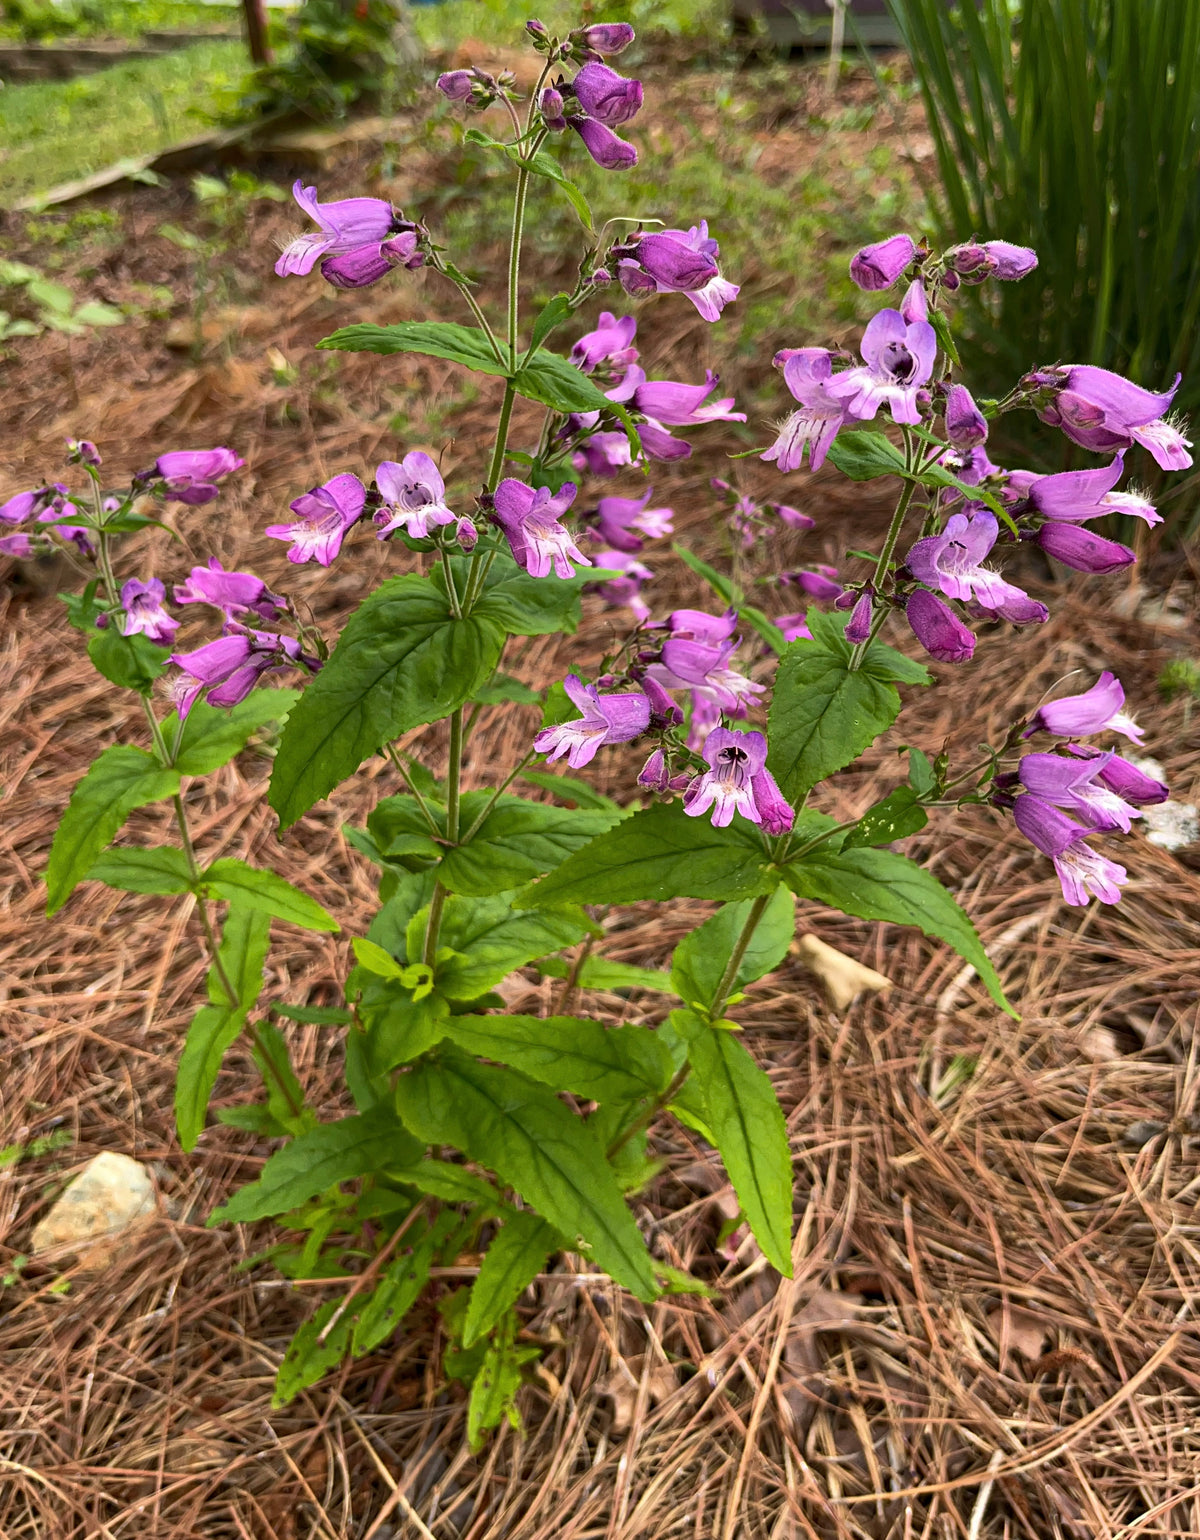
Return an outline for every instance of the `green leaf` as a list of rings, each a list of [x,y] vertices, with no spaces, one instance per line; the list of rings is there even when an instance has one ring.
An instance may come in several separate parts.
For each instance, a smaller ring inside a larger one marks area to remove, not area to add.
[[[602,411],[624,416],[624,410],[608,398],[593,381],[562,356],[540,349],[512,379],[519,394],[564,413]]]
[[[650,1258],[595,1133],[550,1091],[509,1068],[489,1067],[450,1049],[442,1049],[437,1063],[425,1061],[398,1079],[395,1103],[406,1124],[429,1144],[451,1144],[494,1171],[548,1220],[571,1245],[586,1248],[598,1265],[641,1298],[652,1299],[656,1293]]]
[[[468,1445],[476,1454],[483,1448],[485,1432],[498,1425],[504,1417],[515,1430],[522,1425],[514,1401],[522,1379],[521,1370],[525,1363],[540,1356],[540,1349],[532,1346],[518,1348],[508,1341],[489,1345],[473,1378],[468,1404],[467,1431]]]
[[[350,1350],[356,1358],[373,1351],[389,1337],[418,1298],[427,1282],[436,1251],[457,1222],[456,1216],[444,1213],[424,1234],[410,1252],[393,1260],[370,1295],[360,1308],[353,1332]]]
[[[87,871],[86,880],[98,881],[125,891],[169,895],[187,892],[191,885],[191,872],[182,850],[168,846],[145,849],[139,848],[108,849]]]
[[[903,451],[892,443],[880,432],[866,429],[840,431],[827,456],[841,472],[856,481],[864,481],[887,475],[906,475],[906,466]]]
[[[226,1050],[237,1038],[262,988],[264,963],[269,944],[269,915],[233,904],[227,914],[218,953],[223,973],[213,964],[205,979],[210,1003],[197,1012],[190,1025],[177,1070],[174,1103],[177,1129],[182,1149],[191,1151],[203,1130],[208,1104]],[[227,977],[238,998],[231,1002],[224,985]]]
[[[132,809],[172,795],[180,789],[179,771],[162,768],[149,753],[128,745],[114,745],[102,751],[75,788],[54,837],[47,869],[47,915],[52,915],[64,904],[80,880],[84,879],[102,850],[111,842]]]
[[[505,1223],[491,1242],[470,1292],[462,1336],[463,1346],[468,1348],[487,1334],[516,1302],[541,1269],[548,1255],[559,1248],[559,1239],[551,1225],[533,1212],[512,1210],[505,1213]]]
[[[311,930],[326,932],[338,932],[340,925],[321,905],[270,870],[255,868],[236,858],[221,858],[204,870],[203,880],[212,895]]]
[[[778,656],[782,654],[787,646],[786,640],[779,626],[761,610],[744,602],[733,582],[694,554],[675,543],[672,548],[688,567],[707,582],[724,602],[737,608],[740,619],[749,624]]]
[[[673,1073],[668,1053],[653,1031],[645,1027],[627,1026],[607,1029],[597,1021],[565,1016],[545,1018],[519,1015],[455,1016],[448,1022],[446,1035],[466,1051],[508,1065],[545,1084],[595,1101],[632,1100],[664,1090]]]
[[[542,697],[540,692],[533,689],[516,679],[503,673],[498,673],[476,691],[473,697],[473,704],[488,705],[508,703],[533,704],[540,703]]]
[[[589,956],[584,961],[577,979],[578,986],[610,991],[633,990],[651,990],[674,995],[667,971],[644,968],[596,956]],[[562,958],[546,958],[537,963],[540,972],[547,976],[567,978],[571,970],[569,964]]]
[[[561,293],[552,298],[539,313],[533,324],[530,347],[536,350],[549,334],[560,324],[569,318],[573,312],[569,294]]]
[[[416,353],[457,362],[475,371],[497,376],[508,376],[509,363],[498,361],[484,333],[479,329],[446,322],[404,322],[391,325],[361,323],[342,328],[318,342],[317,347],[325,350],[362,351],[385,355]]]
[[[316,1007],[304,1005],[297,1005],[274,1001],[269,1008],[274,1014],[302,1024],[331,1025],[349,1025],[353,1019],[351,1013],[345,1009],[334,1007]]]
[[[508,976],[513,970],[541,956],[578,942],[591,928],[583,911],[564,906],[513,911],[512,895],[507,893],[480,899],[451,895],[445,903],[440,934],[441,945],[455,954],[437,966],[437,989],[451,999],[474,1000]]]
[[[586,809],[609,810],[619,814],[624,811],[614,800],[597,791],[585,782],[569,775],[560,775],[547,770],[526,770],[521,772],[519,779],[548,792],[560,800]]]
[[[455,1205],[471,1205],[482,1209],[485,1214],[501,1209],[502,1201],[494,1186],[460,1166],[452,1163],[426,1157],[399,1173],[397,1179],[421,1192]]]
[[[674,950],[670,980],[672,989],[684,1000],[707,1009],[715,1000],[717,989],[753,906],[752,899],[724,905],[719,912],[685,937]],[[778,967],[787,955],[795,930],[794,901],[788,889],[781,885],[773,893],[757,925],[740,964],[730,993]]]
[[[349,1308],[343,1311],[322,1343],[321,1335],[341,1306],[341,1301],[331,1300],[322,1305],[311,1320],[300,1327],[290,1343],[278,1370],[271,1405],[273,1410],[288,1405],[300,1391],[316,1383],[344,1357],[349,1347],[354,1318]]]
[[[784,1275],[791,1277],[792,1170],[785,1121],[770,1080],[733,1033],[705,1025],[693,1012],[675,1011],[671,1019],[687,1040],[689,1061],[703,1097],[708,1122],[748,1223],[769,1261]]]
[[[244,747],[254,732],[271,723],[282,723],[300,697],[300,692],[292,689],[259,688],[253,691],[242,701],[228,710],[220,710],[203,701],[194,702],[186,718],[175,766],[182,774],[195,776],[210,773],[232,760]],[[163,733],[168,744],[173,742],[178,725],[174,712],[163,724]]]
[[[374,1078],[418,1057],[442,1039],[448,1023],[449,1005],[441,993],[427,993],[418,999],[411,990],[396,982],[376,979],[364,990],[358,1004],[358,1014],[364,1029],[365,1066],[368,1074]]]
[[[920,796],[925,796],[934,791],[938,784],[938,777],[933,765],[926,754],[918,748],[907,746],[907,751],[909,758],[909,780],[915,792]]]
[[[828,617],[815,610],[808,611],[814,639],[797,639],[785,650],[776,678],[769,718],[770,767],[788,800],[795,803],[815,785],[853,761],[898,715],[902,704],[894,684],[866,666],[852,673],[848,667],[851,650],[840,634],[819,622],[834,620],[844,626],[846,616]]]
[[[618,820],[621,814],[608,811],[582,811],[565,809],[502,795],[468,842],[448,851],[439,868],[439,878],[452,892],[482,897],[516,887],[553,868]],[[469,794],[463,799],[462,822],[468,829],[478,815],[472,797],[481,805],[492,793]]]
[[[271,778],[270,799],[285,829],[387,742],[416,726],[444,717],[468,700],[493,672],[506,636],[498,622],[476,614],[455,621],[444,595],[434,583],[412,574],[386,580],[362,603],[344,627],[335,653],[309,685],[285,725]]]
[[[315,1128],[297,1138],[269,1158],[257,1181],[241,1188],[209,1218],[209,1224],[247,1222],[292,1211],[316,1195],[340,1183],[386,1171],[406,1180],[406,1170],[423,1155],[423,1147],[406,1129],[391,1107],[382,1104],[369,1112]]]
[[[918,794],[911,785],[901,785],[862,815],[856,827],[847,833],[840,848],[846,850],[857,847],[886,844],[917,832],[928,823],[928,815],[917,801]]]
[[[473,610],[473,615],[495,621],[510,634],[531,636],[576,631],[580,618],[580,593],[585,583],[592,580],[592,573],[585,569],[569,579],[532,577],[519,566],[506,551],[501,551],[492,563],[480,598]],[[453,563],[460,592],[467,564],[460,559]],[[433,579],[440,583],[443,575],[438,568]]]
[[[532,173],[556,183],[568,199],[586,231],[590,234],[594,233],[592,212],[586,198],[580,188],[565,175],[555,157],[544,149],[539,149],[533,156],[523,156],[516,146],[505,146],[506,153],[519,164],[525,165]]]
[[[580,850],[538,883],[519,892],[514,901],[519,905],[574,903],[605,904],[681,896],[725,900],[744,898],[771,891],[776,882],[754,826],[740,819],[725,829],[715,828],[707,818],[688,818],[680,802],[657,804],[633,814]]]
[[[150,642],[141,632],[125,637],[118,629],[118,618],[114,615],[106,629],[96,632],[88,643],[89,656],[97,671],[114,684],[148,695],[153,685],[166,668],[170,650]]]
[[[791,863],[784,871],[785,879],[800,897],[814,899],[856,917],[918,927],[927,935],[944,941],[975,967],[994,1002],[1014,1017],[1018,1016],[1005,999],[1000,982],[969,917],[934,876],[905,856],[875,848],[859,848],[835,852],[820,846],[798,862]]]
[[[266,1112],[286,1131],[295,1135],[317,1127],[316,1115],[306,1106],[303,1090],[294,1072],[286,1040],[278,1028],[268,1021],[262,1021],[257,1024],[256,1040],[252,1048],[252,1056],[262,1076],[267,1096]]]

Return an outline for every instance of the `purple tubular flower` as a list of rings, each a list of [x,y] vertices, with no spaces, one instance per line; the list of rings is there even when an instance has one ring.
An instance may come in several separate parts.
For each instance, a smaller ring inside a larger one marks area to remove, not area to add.
[[[1095,366],[1072,366],[1066,370],[1060,393],[1039,415],[1081,446],[1101,452],[1128,448],[1134,441],[1147,448],[1162,469],[1173,470],[1191,466],[1190,443],[1179,426],[1165,417],[1179,384],[1180,375],[1167,392],[1157,393],[1142,389],[1121,376]]]
[[[666,793],[670,784],[670,776],[664,752],[661,748],[653,750],[637,778],[637,784],[645,787],[661,795]]]
[[[755,805],[760,815],[761,826],[768,835],[776,836],[786,832],[792,828],[795,820],[795,812],[783,795],[771,772],[764,767],[751,776],[751,789]]]
[[[298,179],[292,190],[296,201],[320,228],[320,233],[300,235],[285,248],[274,267],[278,276],[307,275],[319,258],[343,256],[363,248],[378,248],[383,241],[397,230],[397,215],[391,204],[381,199],[360,197],[323,204],[318,201],[315,187],[305,188]]]
[[[948,390],[945,411],[945,424],[947,436],[952,444],[959,450],[971,450],[986,442],[988,435],[988,424],[967,388],[961,384],[952,384]]]
[[[1031,249],[1001,240],[983,242],[982,249],[991,265],[991,274],[1000,280],[1013,281],[1022,279],[1038,267],[1037,253]]]
[[[850,276],[856,285],[865,291],[880,291],[889,288],[896,282],[916,256],[916,245],[907,234],[898,234],[883,241],[866,246],[857,252],[850,262]]]
[[[774,513],[786,527],[801,531],[807,531],[815,528],[816,522],[812,517],[792,507],[776,503],[768,503],[764,505]]]
[[[813,640],[812,634],[807,624],[806,614],[802,612],[779,616],[775,622],[782,633],[786,642],[791,642],[800,639]]]
[[[596,510],[596,529],[598,537],[617,551],[635,553],[643,548],[643,540],[630,532],[635,529],[648,538],[657,538],[673,533],[673,510],[669,508],[646,508],[653,491],[649,487],[640,499],[609,496],[599,499]]]
[[[666,381],[649,381],[639,384],[629,400],[632,408],[657,423],[667,426],[695,426],[714,421],[746,421],[746,413],[733,411],[734,397],[712,401],[708,400],[719,384],[719,375],[709,369],[704,386],[694,386]]]
[[[1097,776],[1101,783],[1126,802],[1139,806],[1162,803],[1169,798],[1169,787],[1115,753],[1102,751],[1089,746],[1072,743],[1067,745],[1068,753],[1086,761],[1103,760]]]
[[[27,559],[37,554],[48,553],[52,548],[50,542],[47,538],[24,532],[18,532],[0,537],[0,556],[21,559]]]
[[[580,768],[591,760],[601,745],[628,742],[648,729],[650,718],[650,704],[642,693],[599,695],[595,685],[584,686],[578,677],[572,674],[563,681],[566,693],[583,715],[578,719],[544,729],[534,738],[534,748],[552,761],[565,753],[571,768]]]
[[[573,83],[575,95],[585,112],[596,121],[612,127],[631,120],[643,106],[643,86],[637,79],[626,79],[602,63],[587,63],[576,75]]]
[[[666,428],[648,418],[638,424],[638,434],[642,449],[647,456],[653,459],[665,462],[671,462],[690,457],[693,448],[690,443],[669,433]]]
[[[327,568],[339,552],[346,533],[363,515],[367,491],[360,480],[351,473],[343,473],[301,495],[289,505],[299,517],[292,523],[267,526],[264,532],[268,537],[291,541],[287,556],[292,563],[303,563],[313,560]]]
[[[1139,810],[1104,782],[1103,773],[1114,756],[1110,753],[1082,760],[1053,753],[1034,753],[1022,757],[1018,767],[1019,782],[1028,791],[1054,806],[1070,810],[1089,828],[1096,830],[1120,829],[1129,833],[1132,819],[1139,816]]]
[[[574,345],[569,356],[569,361],[587,375],[604,365],[614,370],[624,368],[636,362],[638,354],[632,344],[636,334],[637,324],[635,317],[626,316],[619,319],[611,312],[600,312],[597,328],[580,338]]]
[[[16,525],[32,517],[46,506],[46,500],[54,489],[48,488],[39,488],[16,494],[0,505],[0,523]]]
[[[387,275],[392,265],[383,254],[381,242],[370,246],[362,246],[339,256],[328,258],[321,263],[321,275],[335,287],[346,290],[360,289],[372,285]]]
[[[918,641],[933,658],[941,662],[961,663],[971,659],[975,646],[975,636],[941,599],[927,589],[916,589],[906,603],[906,617]]]
[[[837,569],[827,564],[818,564],[814,569],[803,569],[781,574],[779,581],[791,586],[796,586],[809,597],[819,600],[835,600],[841,592],[843,585],[838,579]]]
[[[628,169],[637,164],[638,154],[635,147],[615,134],[611,128],[595,119],[584,117],[572,117],[567,119],[568,126],[578,133],[593,161],[603,169],[620,170]]]
[[[1118,492],[1114,489],[1124,470],[1122,450],[1107,466],[1037,477],[1027,472],[1012,472],[1009,479],[1009,486],[1027,497],[1034,510],[1051,520],[1069,523],[1081,523],[1113,513],[1121,513],[1141,518],[1150,526],[1162,523],[1161,516],[1150,501],[1134,491]]]
[[[1106,731],[1119,732],[1141,746],[1144,731],[1122,710],[1125,700],[1123,687],[1113,674],[1106,669],[1091,689],[1081,694],[1062,698],[1043,704],[1031,720],[1023,736],[1028,737],[1040,729],[1061,737],[1073,738],[1089,736]]]
[[[710,769],[691,782],[684,795],[684,809],[687,816],[698,817],[712,809],[712,823],[717,827],[729,826],[736,811],[755,824],[761,824],[762,820],[754,798],[751,782],[753,776],[765,769],[766,739],[761,733],[737,731],[716,727],[708,733],[703,752]]]
[[[716,321],[725,305],[735,298],[740,290],[721,276],[718,264],[719,244],[708,236],[707,221],[702,221],[687,231],[666,230],[640,236],[630,243],[614,249],[620,281],[627,292],[635,295],[653,292],[680,292],[686,294],[703,318],[711,322]]]
[[[928,300],[923,281],[918,277],[909,287],[899,307],[901,316],[907,324],[928,321]]]
[[[860,421],[871,420],[886,403],[895,422],[919,425],[921,418],[917,398],[918,392],[931,376],[937,348],[935,332],[929,322],[906,323],[899,310],[886,309],[877,313],[866,328],[859,348],[865,364],[832,376],[825,384],[826,391],[842,404],[846,415]]]
[[[585,26],[572,33],[570,38],[586,49],[602,55],[616,55],[625,49],[635,38],[634,28],[629,23],[598,23]]]
[[[320,666],[319,661],[303,653],[299,642],[294,638],[239,627],[229,634],[186,653],[172,655],[169,660],[183,670],[183,677],[176,682],[176,704],[180,719],[185,718],[199,695],[207,688],[209,705],[229,708],[244,699],[265,673],[283,667],[302,666],[315,673]]]
[[[173,596],[176,604],[205,603],[221,610],[227,620],[232,620],[251,610],[265,620],[274,619],[277,612],[286,608],[286,599],[269,591],[261,579],[248,572],[227,572],[216,557],[210,559],[207,567],[194,566],[185,582],[174,587]]]
[[[1041,852],[1051,857],[1061,885],[1064,899],[1071,906],[1085,906],[1093,895],[1109,905],[1120,900],[1119,886],[1128,878],[1124,868],[1102,856],[1084,842],[1089,831],[1031,792],[1016,798],[1013,813],[1018,829]]]
[[[671,612],[667,620],[667,627],[673,636],[715,644],[721,643],[734,636],[737,628],[738,611],[731,607],[717,617],[706,612],[685,608]]]
[[[546,126],[556,131],[561,131],[566,128],[567,122],[564,114],[565,102],[561,92],[556,87],[548,87],[543,90],[539,99],[539,110]]]
[[[663,687],[653,677],[647,676],[640,681],[640,685],[650,704],[651,712],[651,726],[658,728],[663,728],[681,723],[683,719],[682,709],[674,702]]]
[[[376,486],[385,504],[373,516],[379,540],[385,539],[401,528],[413,539],[427,538],[431,526],[440,526],[456,522],[458,517],[444,504],[445,485],[435,463],[425,452],[412,451],[400,462],[382,462],[376,471]]]
[[[845,629],[845,639],[852,644],[856,645],[869,639],[871,631],[873,611],[871,595],[864,592],[855,603]]]
[[[1136,554],[1131,548],[1104,538],[1080,526],[1067,523],[1047,522],[1038,530],[1035,540],[1050,556],[1072,569],[1089,574],[1103,574],[1126,567],[1136,562]]]
[[[953,599],[966,602],[973,599],[984,609],[1002,616],[1010,609],[1031,620],[1048,618],[1047,612],[1021,590],[1006,582],[1000,575],[981,565],[994,546],[998,533],[998,521],[988,509],[976,506],[971,514],[957,513],[949,517],[941,534],[917,541],[908,554],[907,565],[917,580]]]
[[[210,450],[171,452],[158,457],[152,475],[162,479],[164,498],[195,506],[214,500],[220,493],[215,481],[243,466],[245,462],[229,448],[219,447]]]
[[[124,583],[120,592],[120,602],[124,615],[120,630],[123,635],[144,634],[152,642],[169,645],[179,625],[165,610],[165,586],[156,578],[145,583],[133,578]]]
[[[592,434],[573,455],[573,463],[578,470],[586,470],[599,478],[611,478],[624,468],[632,464],[632,455],[627,435],[622,431],[608,431]]]
[[[653,577],[653,573],[632,554],[617,549],[593,552],[593,560],[598,569],[607,569],[621,575],[587,586],[587,591],[593,591],[608,603],[628,607],[639,622],[647,621],[651,611],[640,595],[641,585]]]
[[[832,358],[827,350],[818,348],[783,350],[774,360],[777,365],[782,361],[785,384],[792,395],[801,405],[802,410],[791,414],[782,425],[777,441],[759,457],[765,461],[774,461],[781,472],[788,473],[801,467],[806,447],[809,451],[810,468],[815,471],[821,467],[838,432],[850,418],[842,402],[831,395],[827,387],[832,375]]]
[[[582,566],[591,566],[592,562],[578,548],[572,536],[559,521],[573,502],[577,492],[576,484],[567,481],[553,496],[548,488],[534,489],[514,478],[506,478],[496,488],[492,517],[506,536],[515,559],[534,577],[546,577],[552,568],[562,580],[573,576],[572,560]]]
[[[461,69],[440,74],[436,82],[436,88],[451,101],[465,101],[471,96],[474,76],[471,71]]]

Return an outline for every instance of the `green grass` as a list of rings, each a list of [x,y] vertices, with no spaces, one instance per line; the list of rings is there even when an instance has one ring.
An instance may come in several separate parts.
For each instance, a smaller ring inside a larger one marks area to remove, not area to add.
[[[21,4],[7,6],[0,20],[0,38],[16,40],[37,35],[49,40],[54,38],[137,37],[148,30],[236,30],[241,22],[235,7],[180,3],[176,0],[66,0],[57,6],[50,0],[24,0]]]
[[[551,32],[561,36],[581,22],[582,4],[555,0],[534,7],[525,0],[446,0],[442,4],[412,6],[411,14],[418,37],[429,48],[453,48],[468,39],[509,48],[522,46],[525,21],[536,14]],[[592,7],[596,21],[630,21],[640,33],[663,32],[686,37],[723,38],[728,31],[730,8],[727,0],[613,0]]]
[[[9,87],[0,93],[0,142],[5,148],[0,164],[0,206],[97,171],[123,158],[148,154],[171,143],[201,133],[214,119],[220,98],[237,87],[249,65],[241,42],[203,43],[151,60],[133,61],[66,82],[39,82]]]

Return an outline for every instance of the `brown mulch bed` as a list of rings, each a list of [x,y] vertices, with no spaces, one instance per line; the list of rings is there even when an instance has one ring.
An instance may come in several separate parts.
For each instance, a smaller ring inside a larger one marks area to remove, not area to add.
[[[138,711],[91,672],[47,587],[63,574],[10,570],[3,597],[0,987],[4,1034],[0,1145],[64,1131],[70,1142],[0,1170],[0,1453],[0,1534],[7,1540],[214,1540],[718,1537],[722,1540],[1193,1536],[1200,1533],[1200,1349],[1193,1315],[1199,1289],[1200,881],[1195,850],[1173,857],[1135,836],[1121,844],[1132,880],[1118,909],[1068,910],[1051,872],[995,813],[966,809],[904,846],[931,864],[973,916],[1022,1015],[1018,1025],[999,1013],[951,953],[914,933],[801,906],[801,926],[889,976],[893,990],[835,1015],[795,961],[752,988],[738,1013],[787,1110],[796,1170],[795,1280],[773,1276],[747,1241],[732,1256],[718,1238],[728,1194],[719,1165],[685,1129],[658,1132],[663,1172],[634,1205],[655,1252],[713,1283],[714,1297],[675,1297],[648,1308],[563,1263],[525,1296],[525,1333],[547,1351],[522,1399],[525,1435],[504,1431],[476,1457],[466,1448],[464,1398],[441,1381],[438,1313],[422,1305],[396,1339],[274,1412],[271,1382],[291,1332],[328,1290],[236,1267],[272,1241],[271,1227],[206,1229],[207,1213],[260,1169],[269,1145],[215,1124],[187,1156],[173,1139],[172,1069],[205,967],[191,909],[87,886],[49,923],[40,876],[57,817],[83,767],[108,742],[143,739]],[[399,555],[360,537],[328,575],[289,567],[260,529],[313,480],[392,454],[399,411],[404,448],[453,440],[447,468],[472,460],[495,407],[487,390],[463,407],[454,368],[431,360],[342,359],[309,351],[330,326],[361,312],[312,281],[241,295],[224,337],[194,364],[156,345],[151,323],[85,339],[37,341],[12,363],[0,400],[5,487],[23,485],[55,464],[68,433],[100,440],[115,479],[165,447],[231,442],[249,463],[216,506],[177,515],[186,555],[154,530],[128,541],[129,568],[180,570],[211,551],[313,599],[322,620],[341,616]],[[1143,619],[1112,580],[1040,588],[1055,613],[1040,632],[986,634],[975,667],[940,677],[823,805],[858,813],[900,778],[899,744],[949,745],[960,763],[1073,670],[1116,669],[1180,800],[1199,800],[1200,732],[1184,704],[1158,702],[1154,680],[1187,638]],[[340,832],[395,786],[378,760],[280,841],[262,795],[270,764],[252,751],[187,793],[202,850],[269,863],[337,913],[344,933],[328,939],[275,926],[268,987],[272,998],[328,1000],[374,904],[374,874]],[[161,1211],[107,1266],[17,1264],[32,1227],[74,1171],[103,1148],[133,1153],[155,1172]],[[818,530],[770,552],[770,566],[831,559],[873,538],[884,510],[835,477],[779,479],[746,460],[746,484],[812,511]],[[653,478],[686,543],[718,559],[707,482],[742,441],[715,429],[689,463]],[[97,283],[179,283],[181,256],[152,232],[170,213],[160,192],[117,199],[132,235]],[[605,942],[606,955],[659,966],[708,905],[635,906]],[[590,599],[578,638],[532,642],[514,669],[539,684],[599,655],[619,617]],[[325,1118],[344,1112],[337,1031],[296,1025],[287,1035],[306,1094]],[[682,379],[715,360],[719,344],[681,301],[656,332],[650,363]],[[494,707],[483,716],[466,769],[479,784],[534,728],[529,711]],[[443,302],[422,277],[368,296],[375,319],[427,316]],[[229,1052],[214,1100],[227,1106],[256,1096],[258,1072],[241,1044]],[[656,556],[655,608],[705,597],[667,555]],[[1184,561],[1147,562],[1153,587],[1194,605],[1195,575]],[[660,999],[596,997],[613,1019],[658,1020]],[[545,1011],[557,997],[531,973],[514,982],[514,1004]],[[600,787],[626,794],[633,760],[619,755],[593,766]],[[292,216],[272,207],[255,218],[255,262]],[[149,809],[130,820],[135,840],[166,838],[162,814]],[[271,347],[302,372],[302,386],[273,383]],[[428,730],[412,738],[436,768],[444,745]]]

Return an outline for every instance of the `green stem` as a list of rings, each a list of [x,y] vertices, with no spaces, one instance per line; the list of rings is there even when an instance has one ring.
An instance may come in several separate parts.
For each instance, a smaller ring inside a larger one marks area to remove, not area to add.
[[[466,844],[472,839],[505,790],[521,773],[536,756],[531,750],[518,764],[495,790],[459,843]]]
[[[443,545],[439,550],[442,564],[451,614],[454,619],[462,619],[463,609],[456,587],[448,551]]]
[[[463,739],[463,709],[460,705],[451,715],[449,762],[447,777],[447,803],[446,834],[451,843],[457,843],[459,828],[460,789]],[[439,879],[435,884],[426,931],[423,959],[427,966],[433,967],[437,952],[441,921],[447,891]]]
[[[507,380],[496,432],[496,442],[486,487],[489,493],[494,492],[501,476],[507,445],[508,434],[516,392],[512,380]]]
[[[486,338],[497,362],[503,366],[506,362],[499,339],[496,336],[486,315],[465,283],[454,277],[439,262],[434,266],[436,270],[451,281],[465,300]]]
[[[444,837],[443,829],[438,825],[432,811],[397,752],[393,744],[388,743],[386,747],[386,751],[394,766],[415,800],[433,836],[440,840]]]
[[[690,1075],[690,1066],[685,1062],[664,1091],[658,1094],[638,1116],[612,1140],[606,1150],[606,1158],[610,1160],[637,1134],[647,1127],[656,1115],[671,1103]]]
[[[915,491],[915,482],[905,481],[886,536],[885,542],[878,559],[872,581],[876,594],[882,589],[882,584],[888,573],[904,522]],[[875,633],[871,637],[855,645],[847,666],[849,671],[857,671],[861,666]],[[905,434],[909,453],[906,458],[911,460],[911,442]]]
[[[772,895],[767,893],[755,899],[748,914],[717,988],[715,996],[709,1010],[710,1020],[719,1020],[723,1014],[728,995],[732,990],[740,967],[752,938]]]

